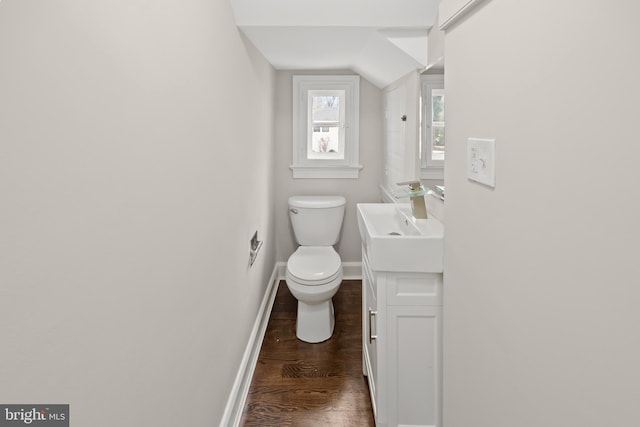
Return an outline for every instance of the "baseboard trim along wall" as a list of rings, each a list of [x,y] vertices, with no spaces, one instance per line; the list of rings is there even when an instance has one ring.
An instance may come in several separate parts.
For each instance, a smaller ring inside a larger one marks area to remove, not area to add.
[[[361,280],[362,276],[362,262],[343,262],[343,272],[345,280]]]
[[[272,309],[280,280],[285,280],[286,268],[286,262],[276,262],[267,287],[248,342],[221,421],[219,427],[235,427],[239,425],[253,375]],[[361,262],[343,262],[344,280],[361,280]]]
[[[247,345],[222,418],[220,423],[220,427],[235,427],[239,426],[251,382],[261,347],[279,283],[278,264],[276,264],[272,273],[262,301]]]

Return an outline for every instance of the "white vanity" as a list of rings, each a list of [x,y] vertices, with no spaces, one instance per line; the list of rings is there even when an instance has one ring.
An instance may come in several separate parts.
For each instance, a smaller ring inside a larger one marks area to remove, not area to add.
[[[358,204],[358,224],[362,240],[363,314],[363,372],[368,378],[375,419],[377,427],[441,426],[442,343],[443,237],[443,226],[437,219],[416,220],[411,217],[410,209],[407,205],[389,204]]]

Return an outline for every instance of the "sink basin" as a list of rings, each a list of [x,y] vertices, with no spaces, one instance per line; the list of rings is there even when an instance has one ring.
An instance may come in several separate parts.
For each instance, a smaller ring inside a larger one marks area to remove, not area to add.
[[[443,243],[444,229],[443,224],[433,217],[426,219],[416,219],[412,217],[410,205],[385,203],[359,203],[357,207],[358,228],[363,242],[363,248],[366,253],[371,269],[375,271],[420,272],[438,273],[443,272]]]

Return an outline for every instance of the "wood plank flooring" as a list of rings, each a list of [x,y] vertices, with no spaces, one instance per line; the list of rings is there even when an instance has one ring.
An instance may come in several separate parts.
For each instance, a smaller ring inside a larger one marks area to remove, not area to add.
[[[344,281],[333,299],[335,311],[335,327],[333,336],[323,343],[311,344],[298,340],[295,335],[297,302],[287,289],[285,281],[280,281],[277,293],[241,420],[240,426],[317,427],[334,427],[375,426],[366,378],[362,373],[361,330],[361,281]]]

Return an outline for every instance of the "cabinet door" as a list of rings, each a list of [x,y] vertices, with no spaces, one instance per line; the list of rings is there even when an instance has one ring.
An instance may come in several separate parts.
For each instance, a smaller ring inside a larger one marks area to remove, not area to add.
[[[377,359],[377,324],[376,320],[377,310],[377,299],[374,291],[375,283],[372,275],[365,260],[363,259],[362,283],[363,289],[362,288],[363,303],[362,309],[363,319],[362,325],[363,349],[363,371],[364,375],[368,376],[368,380],[374,414],[376,417],[378,413],[377,396],[378,357]]]
[[[418,426],[441,427],[441,369],[442,353],[441,338],[442,306],[388,306],[387,310],[388,386],[388,414],[389,426],[407,425]]]

